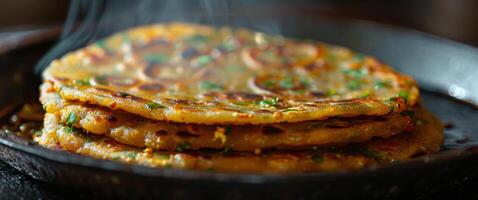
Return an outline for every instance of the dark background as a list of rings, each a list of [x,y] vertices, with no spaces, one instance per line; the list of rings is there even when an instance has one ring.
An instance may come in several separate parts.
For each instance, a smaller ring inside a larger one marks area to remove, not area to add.
[[[475,46],[478,46],[478,1],[474,0],[412,0],[396,1],[372,0],[298,0],[294,1],[276,0],[243,0],[247,6],[259,9],[263,7],[277,6],[283,9],[295,9],[309,14],[336,15],[367,20],[415,29]],[[57,27],[62,25],[66,17],[69,2],[65,0],[1,0],[0,5],[0,33],[28,28],[43,27]],[[27,198],[62,199],[68,197],[89,199],[83,193],[36,181],[18,172],[0,161],[0,199]],[[473,192],[478,184],[476,180],[467,186],[447,196],[434,196],[429,199],[444,197],[465,197],[478,199],[477,193]],[[73,196],[69,195],[70,191],[76,194]]]
[[[397,0],[393,1],[373,0],[296,0],[292,1],[280,0],[243,0],[244,4],[251,7],[272,6],[281,6],[287,8],[293,7],[311,13],[330,14],[375,21],[400,26],[407,27],[473,45],[478,47],[478,1],[474,0]],[[61,25],[66,17],[67,9],[69,1],[65,0],[2,0],[0,3],[0,32],[21,27],[26,27],[46,25]]]

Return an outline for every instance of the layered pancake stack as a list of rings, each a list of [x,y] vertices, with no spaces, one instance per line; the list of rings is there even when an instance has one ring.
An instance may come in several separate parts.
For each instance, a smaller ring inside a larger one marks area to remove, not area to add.
[[[418,86],[412,78],[398,73],[376,59],[344,48],[310,40],[291,39],[238,28],[218,27],[178,23],[145,26],[118,33],[53,61],[43,74],[40,100],[46,112],[43,132],[34,138],[40,145],[94,157],[156,167],[239,172],[311,172],[356,169],[372,165],[391,163],[438,151],[443,141],[443,132],[440,122],[420,106]]]

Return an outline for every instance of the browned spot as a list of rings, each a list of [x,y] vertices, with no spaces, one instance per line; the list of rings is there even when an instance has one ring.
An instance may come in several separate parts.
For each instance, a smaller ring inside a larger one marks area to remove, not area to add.
[[[230,92],[225,94],[227,99],[230,100],[236,100],[243,101],[250,100],[248,101],[257,100],[261,100],[264,98],[260,95],[254,94],[255,93],[241,92]]]
[[[283,133],[285,132],[281,129],[273,126],[265,125],[267,126],[262,127],[261,132],[264,134],[278,134]]]
[[[256,110],[255,112],[260,113],[272,113],[272,111],[261,109],[260,110]]]
[[[327,94],[323,92],[310,92],[310,95],[317,98],[323,98],[327,96]]]
[[[162,84],[156,83],[153,83],[149,84],[144,84],[139,86],[139,89],[142,90],[149,91],[153,91],[158,92],[164,90],[165,88]]]
[[[106,119],[107,119],[108,122],[113,123],[117,122],[118,120],[115,116],[111,115],[107,115]]]
[[[111,109],[115,109],[117,106],[116,102],[111,102],[113,103],[110,103],[108,107]]]
[[[65,77],[61,77],[55,76],[52,78],[52,81],[63,82],[64,83],[70,81],[70,79]]]
[[[159,130],[154,133],[157,135],[164,135],[168,134],[168,132],[164,130]]]
[[[195,134],[188,131],[178,131],[177,133],[176,131],[176,135],[178,135],[180,137],[197,137],[199,136]]]

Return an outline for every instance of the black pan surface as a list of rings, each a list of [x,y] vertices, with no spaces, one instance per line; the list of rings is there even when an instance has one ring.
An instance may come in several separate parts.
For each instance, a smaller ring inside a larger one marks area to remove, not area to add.
[[[123,164],[111,161],[98,160],[72,154],[45,149],[18,137],[0,132],[0,158],[17,169],[39,180],[86,190],[102,197],[116,196],[127,198],[154,197],[184,199],[228,198],[237,199],[252,199],[265,198],[270,199],[301,198],[305,199],[357,197],[372,198],[399,197],[425,197],[460,186],[469,179],[478,176],[478,128],[475,124],[478,120],[478,111],[475,105],[478,101],[478,66],[478,50],[468,46],[417,32],[361,21],[341,19],[305,18],[280,19],[280,28],[285,35],[299,37],[313,38],[332,43],[346,46],[377,57],[390,64],[400,71],[411,75],[417,79],[423,90],[422,94],[424,105],[447,124],[446,141],[442,152],[433,156],[418,158],[410,162],[402,163],[387,167],[348,172],[326,173],[315,173],[288,175],[228,174],[221,173],[159,169]],[[7,53],[0,58],[3,65],[9,65],[13,67],[1,67],[0,80],[7,84],[0,84],[0,95],[1,116],[5,116],[32,95],[40,81],[31,74],[32,67],[38,56],[32,52],[40,52],[45,46],[33,46],[28,49],[20,49]]]

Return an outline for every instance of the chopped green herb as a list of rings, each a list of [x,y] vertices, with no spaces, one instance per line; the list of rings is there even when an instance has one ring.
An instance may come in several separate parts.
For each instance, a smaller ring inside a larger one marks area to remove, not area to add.
[[[379,152],[363,146],[351,146],[353,147],[348,147],[342,151],[345,153],[358,154],[363,155],[367,157],[371,158],[378,161],[383,161],[384,159],[383,155]]]
[[[263,85],[267,88],[272,88],[276,85],[276,81],[274,80],[267,80],[263,82]]]
[[[66,124],[70,127],[77,122],[77,118],[74,112],[70,112],[67,118]]]
[[[121,33],[121,36],[123,43],[130,43],[131,41],[131,39],[129,35],[123,33],[122,35]]]
[[[294,84],[292,77],[286,77],[285,79],[281,80],[279,84],[280,84],[280,87],[286,89],[290,89],[294,88],[295,85]]]
[[[354,55],[353,59],[359,61],[363,61],[365,57],[365,55],[363,54],[358,53]]]
[[[328,89],[330,90],[327,90],[327,94],[325,95],[329,96],[333,96],[333,95],[337,94],[336,90],[332,89]]]
[[[42,135],[43,131],[42,133],[42,130],[34,130],[33,133],[33,135],[39,136]]]
[[[237,48],[237,44],[233,41],[235,40],[229,40],[225,41],[219,46],[226,51],[232,51],[236,49]]]
[[[199,84],[199,88],[202,90],[222,90],[223,88],[223,87],[217,84],[207,81],[203,81]]]
[[[151,103],[146,103],[145,106],[147,109],[152,110],[160,108],[164,108],[166,107],[162,105],[155,102],[149,102]]]
[[[176,147],[176,151],[181,152],[190,148],[191,148],[191,143],[190,143],[186,141],[187,142],[184,142],[180,144]]]
[[[168,154],[162,154],[158,156],[160,157],[158,158],[165,160],[166,160],[170,159],[170,155]]]
[[[168,163],[164,165],[164,169],[165,168],[167,169],[172,168],[172,164]]]
[[[131,158],[132,159],[136,158],[137,154],[136,152],[126,151],[118,151],[120,152],[115,152],[111,153],[111,157],[113,160],[117,160],[123,157]]]
[[[233,147],[228,147],[224,149],[224,150],[220,153],[224,155],[229,153],[233,151]]]
[[[364,69],[345,69],[341,71],[343,72],[341,73],[343,73],[352,77],[356,78],[360,78],[369,73],[368,72],[368,71]]]
[[[72,127],[66,127],[65,130],[67,133],[72,133],[74,130],[74,128]]]
[[[260,101],[259,104],[261,106],[265,107],[276,106],[279,102],[279,98],[274,98],[272,99],[265,99]]]
[[[213,58],[211,56],[207,55],[202,55],[198,57],[197,60],[197,66],[200,67],[204,66],[208,64],[213,61]]]
[[[324,160],[324,156],[322,152],[317,152],[315,153],[311,156],[311,158],[312,160],[317,163],[322,163]]]
[[[377,80],[376,82],[375,80],[374,86],[375,84],[375,89],[381,89],[379,88],[389,87],[390,83],[389,82]]]
[[[108,85],[108,82],[106,77],[104,76],[98,76],[94,78],[93,78],[96,83],[102,85]]]
[[[224,127],[225,131],[224,133],[227,137],[228,136],[232,133],[232,128],[230,126],[226,126]]]
[[[96,46],[102,49],[107,49],[107,47],[105,41],[106,40],[99,40],[94,43],[95,45]]]
[[[130,96],[130,94],[123,92],[118,92],[118,95],[121,97],[126,97]]]
[[[280,111],[282,112],[282,113],[295,111],[299,111],[299,109],[295,108],[288,108]]]
[[[369,96],[370,96],[370,91],[367,91],[363,92],[360,96],[360,98],[365,98]]]
[[[310,83],[311,84],[309,79],[306,77],[301,77],[300,82],[301,82],[303,86],[307,88],[310,87]]]
[[[408,116],[413,117],[414,116],[414,112],[413,111],[407,110],[408,111],[404,111],[400,113],[402,116]]]
[[[153,64],[161,64],[167,62],[169,60],[169,56],[164,54],[147,54],[142,58],[147,62]]]
[[[409,92],[405,91],[400,91],[398,94],[398,96],[404,99],[404,100],[408,100],[409,94]]]
[[[258,56],[259,59],[264,60],[274,60],[276,57],[274,53],[270,51],[265,51],[261,53]]]
[[[348,82],[348,88],[351,90],[359,90],[361,87],[361,82],[358,80],[350,80],[352,81]]]
[[[205,43],[209,41],[209,37],[202,35],[191,35],[193,36],[186,37],[185,41],[186,40],[188,42],[196,44]]]
[[[87,86],[91,85],[89,81],[87,80],[75,80],[74,83],[81,86]]]
[[[211,167],[206,170],[209,172],[215,172],[215,169],[212,167]]]

